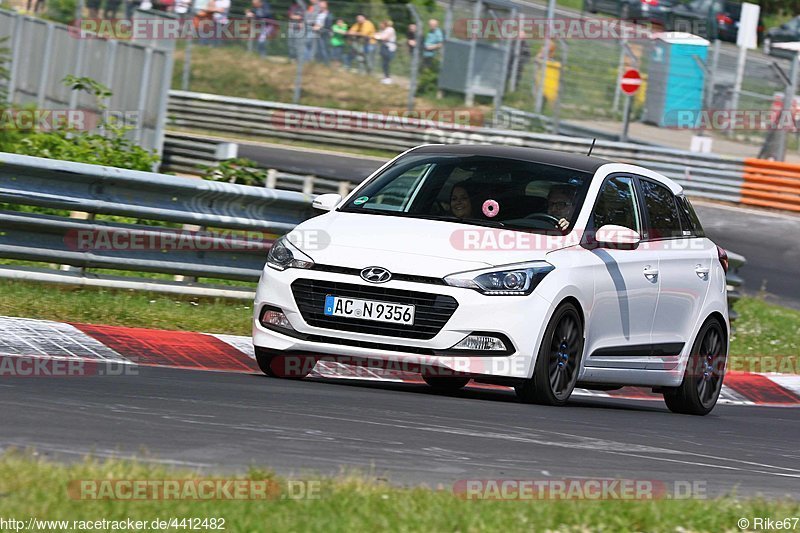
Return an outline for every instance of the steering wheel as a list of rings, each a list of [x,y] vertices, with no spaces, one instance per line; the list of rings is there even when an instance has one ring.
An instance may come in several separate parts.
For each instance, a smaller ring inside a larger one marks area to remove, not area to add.
[[[547,222],[552,222],[553,226],[558,227],[559,218],[557,218],[551,215],[543,213],[536,213],[524,217],[527,219],[536,219],[543,220]]]

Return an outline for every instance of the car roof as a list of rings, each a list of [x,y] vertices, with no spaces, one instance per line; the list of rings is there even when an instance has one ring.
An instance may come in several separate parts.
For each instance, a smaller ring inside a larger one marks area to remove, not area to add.
[[[594,174],[600,167],[611,162],[601,158],[557,151],[532,148],[507,146],[466,144],[431,144],[414,148],[413,153],[448,154],[471,156],[487,156],[505,158],[551,165]]]

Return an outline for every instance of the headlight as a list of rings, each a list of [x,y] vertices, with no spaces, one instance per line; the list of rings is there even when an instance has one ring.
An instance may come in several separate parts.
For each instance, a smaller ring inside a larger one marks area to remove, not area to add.
[[[473,289],[487,295],[529,295],[545,276],[555,268],[548,263],[541,261],[516,265],[511,265],[506,268],[458,273],[445,277],[443,281],[452,286]]]
[[[277,270],[284,270],[288,268],[296,268],[309,269],[314,266],[313,260],[301,251],[290,242],[285,235],[274,242],[269,251],[267,258],[267,265]]]

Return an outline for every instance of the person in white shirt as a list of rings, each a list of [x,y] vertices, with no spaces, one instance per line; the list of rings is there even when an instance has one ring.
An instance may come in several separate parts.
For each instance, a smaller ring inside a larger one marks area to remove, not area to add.
[[[390,65],[397,49],[397,44],[396,33],[391,20],[387,20],[380,23],[380,30],[373,36],[380,44],[380,54],[382,61],[382,67],[384,76],[382,83],[391,85],[392,81],[390,74]]]

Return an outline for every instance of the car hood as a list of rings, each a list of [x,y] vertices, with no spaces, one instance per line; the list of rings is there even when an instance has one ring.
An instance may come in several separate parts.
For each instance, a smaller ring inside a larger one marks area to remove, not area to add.
[[[356,213],[331,212],[302,223],[290,233],[291,239],[318,264],[355,268],[379,266],[396,273],[441,277],[457,272],[544,259],[549,252],[571,245],[569,237],[547,237],[543,235],[443,221],[426,220],[402,217]]]

